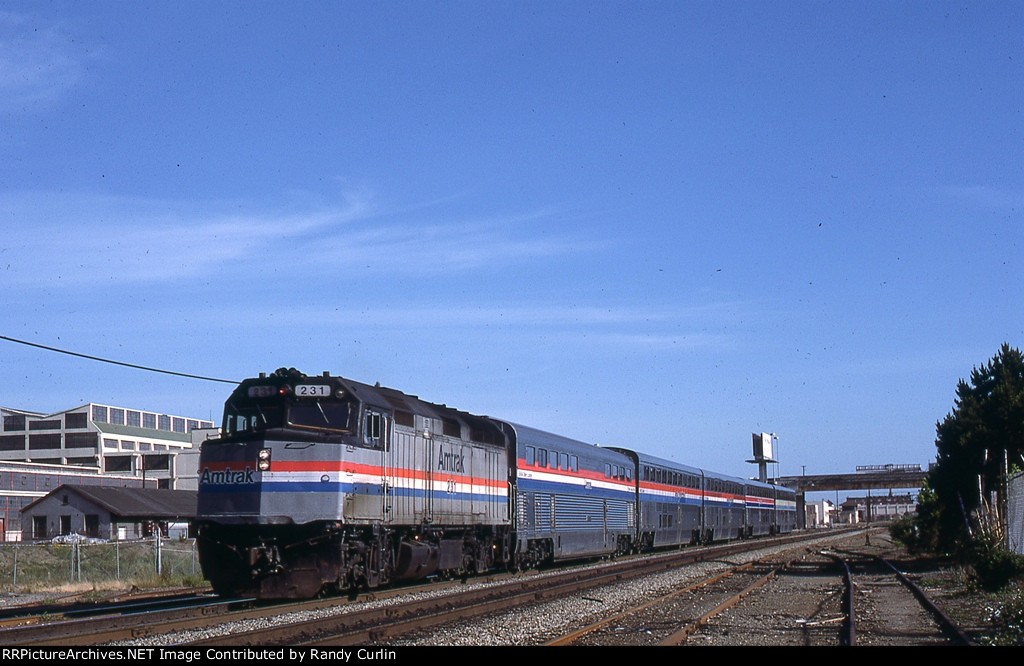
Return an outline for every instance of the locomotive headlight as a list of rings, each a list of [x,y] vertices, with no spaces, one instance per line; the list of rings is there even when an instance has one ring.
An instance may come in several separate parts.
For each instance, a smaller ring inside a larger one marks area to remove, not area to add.
[[[258,454],[258,467],[260,471],[267,471],[270,469],[271,459],[271,449],[261,449]]]

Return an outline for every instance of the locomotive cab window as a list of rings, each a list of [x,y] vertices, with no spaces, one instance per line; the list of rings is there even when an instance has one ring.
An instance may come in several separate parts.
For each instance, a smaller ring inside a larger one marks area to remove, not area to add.
[[[289,424],[296,427],[326,430],[349,433],[352,429],[350,425],[354,404],[349,402],[317,401],[311,402],[300,402],[292,405],[289,410]]]
[[[383,417],[382,413],[369,411],[365,417],[365,439],[366,443],[376,448],[380,448],[383,443]]]
[[[230,403],[226,408],[224,427],[228,434],[259,431],[280,427],[283,423],[283,411],[280,406],[251,404],[237,406]]]

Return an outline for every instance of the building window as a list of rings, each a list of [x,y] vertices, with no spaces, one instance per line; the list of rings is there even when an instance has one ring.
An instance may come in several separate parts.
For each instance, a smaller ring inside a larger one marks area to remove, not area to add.
[[[21,451],[25,450],[25,435],[6,435],[4,436],[0,436],[0,451]]]
[[[172,431],[180,433],[186,433],[185,424],[185,419],[176,417],[172,419],[173,424]]]
[[[120,425],[124,425],[124,414],[125,410],[118,408],[110,408],[110,423]]]
[[[80,429],[88,427],[88,414],[84,412],[78,412],[76,413],[69,413],[65,415],[65,427],[69,429]]]
[[[156,415],[152,413],[142,413],[142,424],[144,428],[151,429],[156,429]]]
[[[58,430],[62,427],[60,419],[50,420],[29,421],[29,430],[35,431],[38,430]]]
[[[165,431],[172,431],[171,417],[166,415],[160,415],[158,418],[158,429]]]
[[[132,456],[106,456],[104,459],[104,469],[108,472],[132,472]]]
[[[93,415],[92,417],[94,421],[101,422],[108,422],[108,411],[106,406],[93,405],[92,411]]]
[[[163,455],[150,455],[142,457],[143,469],[146,470],[168,470],[170,466],[170,456],[165,454]]]
[[[128,410],[126,414],[126,424],[129,426],[141,427],[141,413],[137,411]]]
[[[69,449],[74,448],[90,448],[95,450],[98,442],[98,434],[90,432],[75,432],[65,434],[65,447]]]
[[[57,449],[61,448],[61,436],[58,432],[51,434],[37,434],[29,436],[29,449]]]
[[[3,419],[4,429],[6,431],[21,431],[25,430],[26,419],[24,415],[5,415]]]

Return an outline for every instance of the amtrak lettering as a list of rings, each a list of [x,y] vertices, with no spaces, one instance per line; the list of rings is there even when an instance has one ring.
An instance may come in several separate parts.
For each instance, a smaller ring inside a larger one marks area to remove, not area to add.
[[[451,472],[464,473],[464,454],[452,451],[446,452],[442,450],[439,453],[438,466],[438,470]]]
[[[200,484],[252,484],[256,483],[254,476],[254,470],[247,466],[243,471],[234,471],[228,468],[222,471],[210,471],[208,467],[203,469],[200,479]]]

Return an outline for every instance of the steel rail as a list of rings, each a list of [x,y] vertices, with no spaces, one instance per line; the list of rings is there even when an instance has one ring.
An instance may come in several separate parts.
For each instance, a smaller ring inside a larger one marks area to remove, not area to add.
[[[846,646],[854,646],[856,642],[856,630],[854,600],[854,590],[852,574],[847,561],[837,553],[823,552],[823,554],[834,560],[842,568],[843,576],[843,603],[844,615],[843,628],[840,634],[840,644]]]
[[[547,642],[545,646],[562,646],[569,645],[584,636],[599,630],[607,625],[639,612],[658,605],[683,594],[689,593],[721,581],[739,572],[752,568],[755,563],[749,562],[732,569],[717,574],[711,577],[654,599],[639,606],[633,607],[573,632]]]
[[[875,558],[890,569],[901,583],[908,588],[923,607],[935,618],[943,632],[953,641],[966,646],[975,646],[976,644],[921,588],[889,561],[879,557]]]
[[[626,579],[644,576],[702,561],[717,559],[741,552],[817,538],[821,535],[803,533],[772,540],[741,541],[705,548],[685,549],[643,557],[622,559],[594,567],[545,574],[451,595],[378,609],[353,610],[344,614],[276,626],[194,641],[188,645],[350,645],[388,640],[402,634],[434,627],[458,619],[479,616],[508,609],[518,604],[536,603],[598,586],[617,583]]]
[[[762,576],[739,592],[730,597],[692,623],[676,632],[659,643],[664,646],[675,646],[685,644],[691,634],[704,625],[712,618],[737,604],[745,597],[764,586],[781,571],[787,568],[792,564],[792,559],[773,567],[768,573]]]

